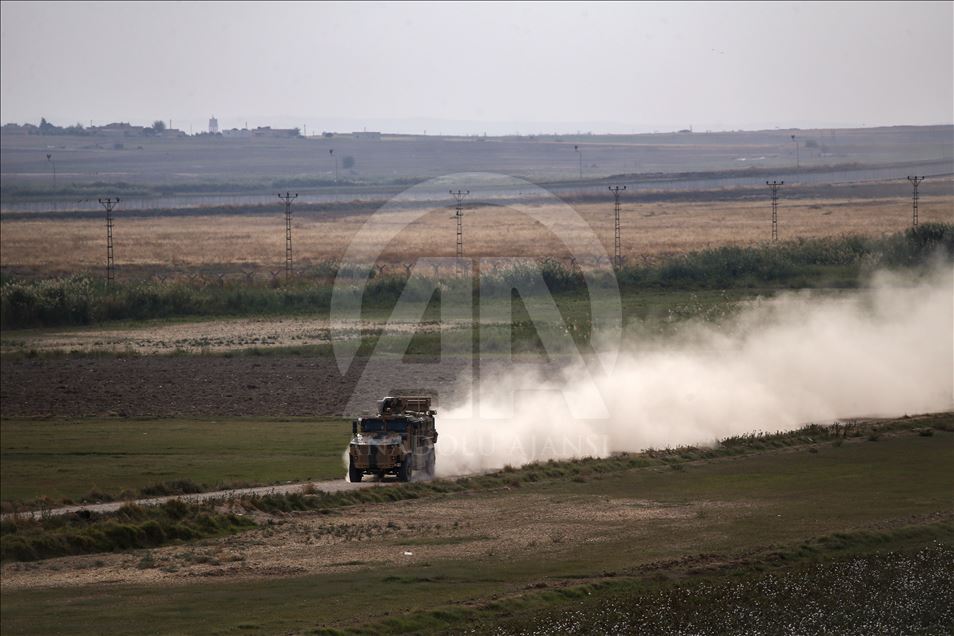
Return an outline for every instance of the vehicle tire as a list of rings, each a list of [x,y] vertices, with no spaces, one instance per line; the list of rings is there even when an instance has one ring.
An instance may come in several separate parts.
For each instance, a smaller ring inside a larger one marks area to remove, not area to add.
[[[353,483],[357,483],[362,481],[363,474],[360,469],[355,468],[353,458],[351,458],[349,464],[349,481]]]
[[[410,453],[405,456],[401,466],[398,471],[398,480],[402,482],[409,482],[413,476],[413,453]]]
[[[429,477],[433,478],[435,474],[435,454],[436,456],[435,449],[431,448],[427,454],[426,467],[426,472]]]

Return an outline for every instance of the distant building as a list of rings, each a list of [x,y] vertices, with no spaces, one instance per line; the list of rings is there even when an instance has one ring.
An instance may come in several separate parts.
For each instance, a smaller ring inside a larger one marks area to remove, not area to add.
[[[213,116],[209,119],[208,126],[208,132],[211,134],[219,134],[219,126],[217,118]]]
[[[231,129],[222,131],[222,136],[244,138],[254,137],[261,138],[276,138],[299,137],[301,132],[297,129],[274,129],[268,126],[251,129],[244,128],[242,129]]]
[[[5,134],[20,135],[35,134],[39,130],[37,126],[30,124],[19,125],[15,123],[9,123],[2,126],[2,133]]]
[[[288,129],[274,129],[269,126],[259,127],[252,131],[253,135],[257,137],[270,137],[274,138],[291,137],[298,137],[301,135],[300,130],[296,128]]]
[[[222,135],[228,137],[239,137],[237,138],[252,137],[252,131],[248,129],[242,128],[244,129],[233,128],[220,131]]]
[[[103,126],[91,127],[86,130],[93,134],[114,137],[118,137],[139,136],[144,134],[145,127],[141,126],[134,126],[125,122],[115,122]]]
[[[353,139],[358,140],[381,140],[381,132],[375,131],[357,131],[352,133]]]

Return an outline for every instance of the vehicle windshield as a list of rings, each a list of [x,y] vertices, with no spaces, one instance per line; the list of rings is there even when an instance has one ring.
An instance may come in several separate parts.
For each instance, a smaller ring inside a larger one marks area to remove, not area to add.
[[[361,419],[359,428],[360,432],[367,433],[383,432],[386,431],[403,433],[407,431],[408,422],[402,419],[390,420],[386,420],[374,418]]]
[[[385,431],[385,424],[383,420],[377,419],[362,419],[360,422],[359,431],[368,433]]]
[[[402,419],[396,420],[390,420],[386,423],[388,431],[398,432],[402,433],[407,431],[407,421]]]

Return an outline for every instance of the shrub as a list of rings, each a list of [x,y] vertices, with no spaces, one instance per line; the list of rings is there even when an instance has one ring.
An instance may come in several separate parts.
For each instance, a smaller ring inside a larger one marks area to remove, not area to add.
[[[67,515],[38,518],[16,517],[5,519],[0,526],[0,561],[27,561],[71,555],[154,547],[175,541],[183,541],[235,533],[255,526],[254,522],[246,518],[217,512],[211,504],[201,504],[172,500],[158,506],[142,506],[127,504],[114,513],[94,513],[83,511]]]

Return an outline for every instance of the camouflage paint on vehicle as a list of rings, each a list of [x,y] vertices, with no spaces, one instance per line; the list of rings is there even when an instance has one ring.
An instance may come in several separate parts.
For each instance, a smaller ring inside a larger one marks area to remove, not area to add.
[[[436,411],[431,408],[430,397],[411,396],[407,397],[387,397],[378,402],[378,416],[358,418],[352,422],[353,437],[349,446],[349,481],[358,482],[367,474],[382,477],[392,473],[402,481],[408,481],[418,472],[432,478],[435,466],[435,445],[438,437],[434,418]]]

